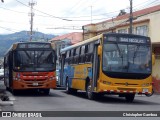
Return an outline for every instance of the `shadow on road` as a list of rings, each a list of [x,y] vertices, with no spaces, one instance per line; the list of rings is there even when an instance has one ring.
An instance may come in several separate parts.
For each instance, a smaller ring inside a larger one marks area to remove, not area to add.
[[[141,100],[138,98],[139,96],[136,96],[135,97],[134,101],[131,103],[127,102],[124,97],[120,97],[117,95],[103,95],[105,96],[101,96],[97,98],[95,99],[97,100],[93,100],[96,102],[110,104],[122,104],[137,105],[160,105],[160,101],[159,103],[157,102],[149,101],[148,97],[144,96],[140,96],[141,97],[144,97],[145,100]],[[71,94],[74,96],[88,100],[88,99],[85,92],[78,92],[74,94]],[[63,92],[67,94],[65,91],[61,91]]]
[[[64,97],[64,96],[57,94],[53,92],[51,92],[47,95],[46,96],[43,92],[35,90],[22,90],[20,91],[16,91],[16,94],[14,94],[11,92],[10,92],[13,96],[24,97]],[[52,91],[52,90],[51,89],[51,91]]]

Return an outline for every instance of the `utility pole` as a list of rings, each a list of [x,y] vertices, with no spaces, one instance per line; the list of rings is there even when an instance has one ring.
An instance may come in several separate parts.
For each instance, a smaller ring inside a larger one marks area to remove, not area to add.
[[[91,25],[92,23],[92,5],[91,7]]]
[[[132,31],[133,19],[132,6],[132,0],[130,0],[130,19],[129,17],[130,25],[130,29],[129,33],[132,34]]]
[[[31,16],[30,25],[30,41],[32,41],[33,29],[33,15],[34,17],[33,6],[35,5],[35,1],[34,3],[33,0],[30,2],[29,1],[29,5],[31,8],[31,13],[30,11],[29,16]]]

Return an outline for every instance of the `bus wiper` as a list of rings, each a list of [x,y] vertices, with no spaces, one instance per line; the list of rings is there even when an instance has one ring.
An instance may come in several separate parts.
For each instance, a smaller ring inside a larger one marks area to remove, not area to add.
[[[31,56],[26,52],[28,51],[23,50],[29,59],[31,59]]]
[[[133,59],[133,65],[134,63],[134,59],[135,59],[140,46],[139,44],[134,52]]]
[[[122,65],[125,70],[126,68],[127,70],[128,66],[123,66],[124,63],[123,54],[120,49],[118,45],[118,43],[116,43],[117,48],[121,59],[122,59]]]
[[[38,57],[39,60],[44,53],[44,49]]]
[[[123,58],[123,56],[120,49],[118,45],[118,43],[116,43],[116,46],[118,50],[120,57]]]

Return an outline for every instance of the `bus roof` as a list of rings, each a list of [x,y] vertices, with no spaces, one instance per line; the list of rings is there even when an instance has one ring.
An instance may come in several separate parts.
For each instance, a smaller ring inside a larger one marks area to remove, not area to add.
[[[17,48],[18,44],[28,44],[33,43],[42,44],[46,43],[44,44],[51,44],[52,48],[55,48],[53,44],[52,46],[52,43],[48,42],[41,42],[37,41],[39,42],[35,41],[31,41],[27,42],[19,42],[13,43],[9,49],[8,49],[4,55],[5,57],[9,52],[10,51],[15,50]]]
[[[61,50],[61,53],[66,52],[64,51],[69,50],[78,46],[84,45],[84,44],[95,41],[99,39],[103,36],[103,34],[99,34],[101,35],[98,35],[89,39],[83,41],[71,46],[65,48]]]
[[[68,50],[75,48],[78,46],[81,46],[85,44],[90,42],[95,41],[103,37],[103,35],[109,35],[120,36],[124,35],[122,36],[131,36],[135,37],[148,38],[150,41],[149,37],[139,35],[133,34],[117,33],[105,33],[107,34],[103,33],[101,34],[96,36],[83,41],[71,46],[65,48],[60,51],[62,53],[63,53]]]

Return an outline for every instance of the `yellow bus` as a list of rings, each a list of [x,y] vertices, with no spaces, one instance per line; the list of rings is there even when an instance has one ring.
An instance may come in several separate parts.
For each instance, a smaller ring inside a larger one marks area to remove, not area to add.
[[[44,94],[49,94],[51,88],[56,88],[56,56],[55,52],[54,47],[51,43],[45,42],[20,42],[18,43],[14,43],[6,53],[4,57],[4,83],[6,87],[7,90],[10,90],[15,94],[20,90],[34,89],[39,91],[43,91]]]
[[[111,33],[106,34],[102,34],[97,36],[68,47],[61,50],[61,76],[60,81],[61,85],[65,85],[67,93],[72,93],[78,90],[84,90],[89,99],[94,99],[101,94],[115,94],[126,98],[126,101],[131,102],[134,100],[135,94],[151,94],[152,90],[152,78],[151,74],[152,70],[152,65],[151,42],[149,37],[142,36],[129,34]]]

